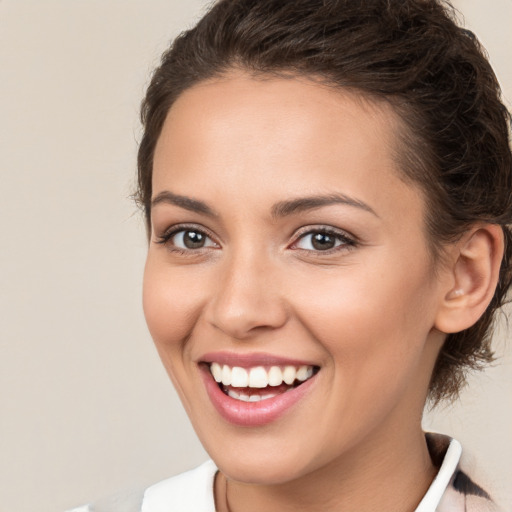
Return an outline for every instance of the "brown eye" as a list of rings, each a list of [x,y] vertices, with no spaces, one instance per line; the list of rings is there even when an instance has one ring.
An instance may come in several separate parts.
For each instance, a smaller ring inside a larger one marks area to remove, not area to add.
[[[354,246],[355,245],[355,241],[343,232],[335,232],[329,229],[323,230],[319,229],[319,230],[310,231],[301,236],[294,244],[294,248],[315,252],[323,252],[335,249],[342,249]]]
[[[314,233],[311,238],[311,244],[314,249],[322,251],[323,250],[327,250],[335,247],[336,240],[334,236],[326,233]]]
[[[164,243],[168,243],[178,249],[185,250],[195,250],[210,247],[215,247],[217,246],[210,237],[200,230],[194,229],[182,229],[164,239]]]
[[[195,249],[200,248],[204,246],[206,240],[206,236],[199,232],[195,231],[183,231],[183,245],[190,249]]]

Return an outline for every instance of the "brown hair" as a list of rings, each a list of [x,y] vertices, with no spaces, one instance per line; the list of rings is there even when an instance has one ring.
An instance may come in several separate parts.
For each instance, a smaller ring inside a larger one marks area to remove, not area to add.
[[[406,128],[400,133],[399,166],[404,176],[423,188],[427,203],[427,228],[433,255],[442,257],[442,247],[458,238],[471,224],[482,221],[502,225],[505,237],[505,251],[498,285],[490,305],[476,324],[462,332],[448,335],[435,366],[429,391],[432,401],[456,397],[462,386],[468,369],[478,369],[494,359],[490,344],[491,326],[495,311],[502,305],[512,279],[512,234],[509,227],[512,217],[512,158],[509,142],[510,115],[501,101],[499,85],[483,50],[473,34],[455,24],[453,7],[448,2],[437,0],[221,0],[215,4],[194,28],[181,34],[164,54],[153,76],[142,105],[141,117],[144,131],[138,153],[138,200],[144,209],[149,227],[153,153],[168,111],[179,95],[193,85],[236,68],[257,74],[286,74],[318,77],[328,84],[391,103]]]

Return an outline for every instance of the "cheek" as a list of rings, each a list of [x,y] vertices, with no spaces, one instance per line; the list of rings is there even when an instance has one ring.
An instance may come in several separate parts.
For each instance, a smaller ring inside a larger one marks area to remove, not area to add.
[[[359,272],[348,272],[332,285],[326,285],[323,292],[304,302],[300,317],[317,343],[322,346],[327,356],[326,374],[331,378],[331,393],[329,398],[334,416],[331,421],[343,412],[346,425],[356,426],[360,435],[379,424],[402,402],[412,405],[423,403],[423,390],[427,385],[431,371],[429,360],[424,357],[424,348],[430,328],[428,318],[432,315],[428,307],[429,277],[421,271],[410,267],[406,277],[401,270],[397,275],[391,275],[392,264],[384,276],[375,271]]]
[[[149,253],[144,273],[143,294],[143,308],[147,324],[152,337],[159,350],[163,347],[167,349],[178,349],[187,338],[193,328],[198,315],[205,291],[201,279],[190,279],[190,276],[171,267]]]
[[[404,262],[399,265],[381,260],[384,264],[378,267],[374,266],[345,268],[334,277],[326,276],[317,280],[314,288],[309,286],[310,294],[297,292],[296,296],[306,297],[298,308],[303,323],[329,354],[333,365],[341,365],[346,375],[350,373],[356,381],[366,379],[381,381],[386,376],[390,377],[394,372],[407,371],[407,363],[412,367],[417,363],[433,321],[433,295],[428,267],[417,261],[405,266],[409,271],[403,272]]]

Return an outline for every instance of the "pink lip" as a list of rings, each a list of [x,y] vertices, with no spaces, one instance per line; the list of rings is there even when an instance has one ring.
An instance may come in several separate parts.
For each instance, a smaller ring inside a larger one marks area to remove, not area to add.
[[[245,427],[260,427],[275,421],[287,411],[304,398],[316,381],[316,374],[312,377],[300,385],[275,397],[257,402],[246,402],[234,399],[225,394],[213,378],[207,366],[201,364],[201,374],[209,397],[217,412],[227,421],[235,425]],[[260,360],[259,364],[263,365]]]
[[[288,365],[295,366],[301,366],[305,365],[314,366],[311,362],[288,358],[265,353],[250,353],[246,354],[225,351],[221,352],[211,352],[203,355],[200,359],[201,362],[211,363],[212,362],[216,362],[222,365],[225,364],[232,367],[235,366],[246,368],[257,366],[263,366],[267,367],[274,366],[284,366]]]

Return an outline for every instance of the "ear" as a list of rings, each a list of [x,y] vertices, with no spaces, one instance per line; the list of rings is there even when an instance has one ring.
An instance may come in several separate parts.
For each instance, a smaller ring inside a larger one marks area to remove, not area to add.
[[[450,250],[451,265],[447,269],[446,279],[442,279],[446,284],[436,318],[435,326],[440,332],[451,333],[459,332],[475,324],[484,312],[492,299],[498,282],[499,272],[504,250],[504,240],[502,228],[498,225],[490,224],[482,224],[474,227],[463,236]]]

